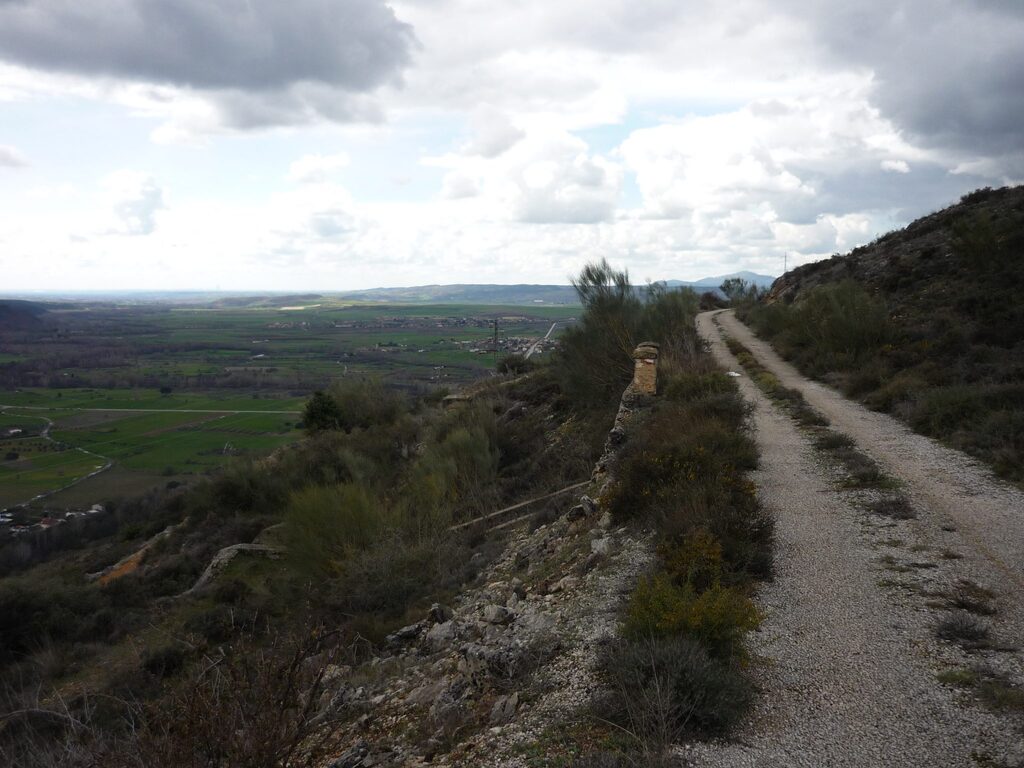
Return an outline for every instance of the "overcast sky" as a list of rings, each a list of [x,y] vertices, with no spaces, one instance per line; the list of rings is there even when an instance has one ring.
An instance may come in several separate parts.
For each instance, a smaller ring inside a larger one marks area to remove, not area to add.
[[[1017,0],[730,0],[405,0],[0,0],[0,291],[91,289],[347,290],[363,287],[464,282],[563,282],[587,260],[604,256],[637,279],[695,278],[743,269],[778,275],[788,251],[790,266],[844,251],[950,203],[968,190],[1024,180],[1024,3]]]

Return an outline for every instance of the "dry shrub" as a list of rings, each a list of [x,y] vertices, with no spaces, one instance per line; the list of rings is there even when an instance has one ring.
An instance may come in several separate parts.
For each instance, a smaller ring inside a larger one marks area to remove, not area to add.
[[[653,757],[661,754],[667,746],[690,734],[723,734],[741,718],[752,700],[751,684],[734,665],[712,658],[700,644],[690,638],[677,636],[617,640],[602,650],[601,665],[610,683],[612,694],[604,704],[603,717],[625,728],[636,740],[642,754]]]

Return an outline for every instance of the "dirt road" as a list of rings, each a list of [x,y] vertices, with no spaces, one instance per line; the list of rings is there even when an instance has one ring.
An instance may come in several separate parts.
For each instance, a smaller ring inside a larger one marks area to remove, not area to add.
[[[929,607],[921,596],[938,585],[912,593],[884,585],[899,583],[909,568],[891,569],[896,556],[936,560],[919,564],[932,585],[948,584],[966,576],[1001,589],[999,621],[1003,635],[1015,633],[1020,540],[1003,542],[1020,529],[1010,507],[1019,494],[994,483],[970,461],[913,434],[888,417],[870,413],[820,385],[807,381],[750,335],[730,314],[721,314],[720,323],[789,386],[803,390],[808,401],[896,477],[901,478],[919,505],[931,505],[936,495],[946,495],[937,511],[926,511],[916,520],[879,523],[846,491],[797,426],[744,375],[738,380],[743,394],[754,406],[754,424],[762,456],[761,469],[753,476],[763,501],[777,520],[776,577],[757,597],[766,622],[753,637],[751,670],[761,689],[753,715],[735,741],[681,750],[694,766],[966,766],[1015,764],[1021,757],[1021,734],[1003,717],[986,710],[952,686],[941,684],[936,676],[945,670],[967,666],[972,660],[962,649],[935,638],[934,626],[944,610]],[[723,367],[743,371],[725,345],[713,312],[698,317],[698,329]],[[999,662],[1016,675],[1021,674],[1020,655],[1000,651]],[[940,546],[958,558],[926,557]],[[969,516],[964,507],[976,501],[975,511]],[[918,585],[916,570],[906,583]],[[1004,526],[994,534],[987,526]]]
[[[781,359],[769,344],[760,340],[729,311],[720,314],[718,320],[724,330],[745,345],[785,386],[799,389],[812,407],[827,417],[835,428],[853,438],[861,449],[877,461],[887,473],[906,483],[909,492],[926,506],[941,524],[955,526],[972,547],[990,561],[1005,577],[1008,598],[1011,590],[1018,599],[1024,598],[1024,492],[993,477],[991,472],[980,463],[960,452],[943,446],[931,439],[915,433],[893,417],[872,411],[847,399],[831,388],[803,377],[793,366]]]

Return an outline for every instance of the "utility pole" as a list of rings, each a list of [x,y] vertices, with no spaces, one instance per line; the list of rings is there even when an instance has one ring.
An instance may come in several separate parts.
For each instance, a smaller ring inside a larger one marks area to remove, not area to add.
[[[494,329],[493,346],[494,360],[495,366],[497,361],[498,343],[498,319],[497,316],[494,320]]]
[[[783,274],[785,274],[788,270],[788,251],[784,251],[784,270]]]

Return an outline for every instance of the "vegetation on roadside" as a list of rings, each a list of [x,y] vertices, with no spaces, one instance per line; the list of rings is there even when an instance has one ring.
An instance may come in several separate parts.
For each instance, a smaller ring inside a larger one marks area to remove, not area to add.
[[[275,756],[307,724],[294,721],[287,696],[254,699],[249,688],[224,686],[234,673],[258,681],[288,673],[290,662],[272,649],[299,644],[308,651],[301,669],[318,668],[324,653],[359,640],[369,646],[471,581],[497,550],[498,540],[473,531],[454,533],[449,526],[531,494],[561,488],[588,475],[611,422],[611,410],[578,409],[562,392],[554,369],[544,366],[520,378],[500,378],[478,385],[465,401],[445,407],[437,397],[404,397],[374,380],[347,380],[310,399],[306,409],[307,438],[266,458],[238,460],[220,474],[193,487],[167,489],[124,504],[112,511],[106,536],[0,583],[0,678],[6,689],[3,710],[35,713],[0,722],[0,760],[25,761],[30,751],[37,765],[77,764],[61,750],[72,736],[83,750],[72,756],[83,764],[103,754],[103,764],[160,764],[157,752],[181,756],[210,734],[200,723],[248,717],[232,743],[211,742],[222,760],[245,757],[243,740]],[[284,551],[278,559],[240,555],[203,589],[191,588],[220,549],[253,542]],[[166,530],[131,566],[88,582],[86,573],[99,573]],[[258,723],[280,721],[281,728],[269,730]]]
[[[745,712],[754,694],[744,671],[743,636],[761,620],[749,597],[755,582],[771,574],[772,521],[760,506],[745,472],[756,467],[758,452],[746,430],[747,408],[732,381],[717,369],[696,336],[694,318],[700,302],[692,292],[632,288],[627,276],[602,263],[583,271],[579,291],[586,311],[577,329],[563,338],[564,359],[569,365],[567,389],[589,404],[618,395],[633,373],[629,353],[637,342],[649,339],[660,343],[659,382],[661,395],[633,429],[615,464],[613,485],[602,500],[615,522],[654,528],[657,542],[657,568],[637,585],[622,616],[621,637],[602,651],[602,666],[612,691],[598,714],[632,735],[628,750],[649,764],[660,759],[666,747],[681,738],[726,733]],[[584,375],[590,370],[603,372],[604,378]]]
[[[699,300],[692,291],[630,286],[627,277],[601,262],[584,270],[575,284],[585,308],[577,326],[567,332],[555,365],[505,358],[501,375],[472,387],[458,402],[399,394],[378,380],[348,377],[309,398],[302,415],[307,437],[264,458],[238,458],[220,473],[191,487],[171,486],[115,507],[109,519],[113,530],[0,584],[0,672],[7,711],[25,713],[0,721],[0,758],[29,766],[170,764],[192,754],[204,765],[300,763],[295,744],[317,747],[312,701],[329,663],[356,663],[393,631],[471,583],[501,542],[476,529],[457,534],[450,527],[516,500],[563,487],[589,475],[633,369],[632,349],[644,339],[661,343],[663,397],[622,460],[620,479],[607,501],[616,519],[656,528],[660,567],[638,586],[623,617],[622,638],[605,656],[612,686],[627,685],[616,671],[633,670],[622,703],[637,704],[668,680],[671,695],[654,714],[664,726],[660,731],[634,718],[652,713],[611,709],[605,714],[636,734],[645,748],[686,733],[724,733],[750,702],[742,638],[759,620],[749,598],[753,582],[770,572],[771,527],[743,474],[757,462],[753,446],[743,432],[746,410],[732,383],[711,365],[692,327]],[[193,587],[219,552],[238,544],[261,544],[264,556],[239,555],[202,588]]]
[[[743,302],[737,312],[748,323],[807,374],[824,379],[874,409],[890,412],[923,434],[936,437],[989,463],[1000,477],[1024,482],[1024,306],[1019,299],[1024,286],[1021,258],[1024,253],[1024,186],[997,190],[982,189],[963,197],[959,204],[915,222],[849,254],[795,269],[776,284],[770,302]]]
[[[579,407],[594,409],[614,408],[633,374],[633,351],[640,342],[650,340],[662,343],[662,356],[688,355],[696,349],[697,343],[693,322],[699,303],[697,295],[690,289],[667,290],[663,285],[655,284],[639,288],[631,284],[627,273],[617,271],[603,260],[586,266],[572,282],[585,309],[578,323],[563,333],[558,363],[562,387],[568,398]]]

